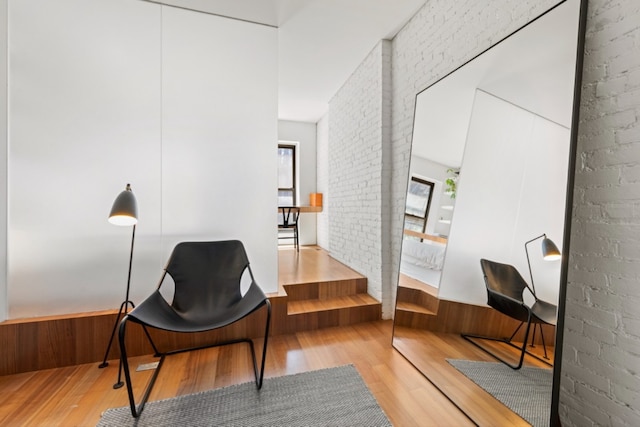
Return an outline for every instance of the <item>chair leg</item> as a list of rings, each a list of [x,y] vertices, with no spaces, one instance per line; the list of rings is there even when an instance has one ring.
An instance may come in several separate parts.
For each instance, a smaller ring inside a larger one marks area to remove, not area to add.
[[[515,329],[511,336],[505,341],[511,342],[522,326],[525,322],[520,322],[519,326]]]
[[[543,332],[542,324],[539,323],[537,324],[540,330],[540,334],[543,347],[544,354],[544,358],[548,360],[549,359],[548,356],[546,348],[545,340]],[[534,327],[534,332],[535,330],[535,325]]]
[[[257,383],[257,388],[261,389],[263,381],[265,365],[269,332],[270,327],[271,313],[271,303],[267,298],[266,302],[267,308],[267,317],[265,331],[264,341],[262,355],[261,367],[259,379],[256,377]]]
[[[540,328],[540,333],[543,347],[544,355],[544,359],[549,360],[549,358],[547,353],[545,341],[542,326],[543,325],[539,323],[535,323],[533,328],[533,332],[532,334],[530,347],[534,348],[535,346],[536,327]],[[510,342],[514,337],[520,329],[524,322],[521,322],[509,339],[506,341]],[[527,351],[527,353],[534,357],[535,357],[544,362],[548,364],[549,363],[541,359],[536,355],[532,353]]]
[[[165,354],[160,354],[160,360],[157,367],[146,388],[140,403],[136,406],[131,377],[126,351],[125,338],[127,317],[126,315],[120,323],[119,334],[119,340],[121,352],[121,366],[123,367],[127,389],[131,412],[134,418],[138,418],[141,414],[147,401],[164,361]],[[155,345],[153,345],[154,349],[155,351]]]
[[[243,342],[249,343],[252,356],[256,385],[258,389],[261,389],[263,381],[265,366],[271,315],[271,303],[267,298],[266,302],[267,310],[267,316],[264,341],[261,361],[260,372],[258,369],[253,340],[248,338],[207,345],[186,349],[182,349],[164,353],[159,353],[154,344],[145,326],[143,325],[144,330],[147,335],[156,354],[160,358],[159,363],[145,390],[140,402],[136,405],[131,378],[130,368],[128,363],[125,340],[127,316],[124,317],[120,323],[119,332],[119,342],[121,350],[121,358],[120,362],[124,372],[131,412],[134,418],[138,418],[141,414],[148,399],[164,361],[165,356],[191,351]]]
[[[525,353],[527,353],[526,348],[530,330],[531,322],[531,318],[529,314],[529,318],[526,324],[525,334],[522,346],[518,346],[512,343],[511,340],[515,334],[509,339],[491,337],[469,334],[460,334],[463,338],[493,357],[516,371],[521,368],[523,364]],[[512,364],[508,362],[473,340],[474,338],[477,339],[487,340],[501,342],[509,345],[519,350],[520,354],[518,364]],[[520,329],[521,324],[516,331]]]

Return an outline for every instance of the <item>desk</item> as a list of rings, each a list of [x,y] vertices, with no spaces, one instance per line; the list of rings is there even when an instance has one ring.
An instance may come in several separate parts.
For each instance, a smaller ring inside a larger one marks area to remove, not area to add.
[[[322,206],[296,206],[300,208],[300,213],[317,213],[322,212]],[[278,213],[281,213],[281,208],[285,207],[294,207],[292,206],[279,206],[278,209]]]
[[[300,206],[300,212],[303,213],[315,213],[322,212],[322,206]]]

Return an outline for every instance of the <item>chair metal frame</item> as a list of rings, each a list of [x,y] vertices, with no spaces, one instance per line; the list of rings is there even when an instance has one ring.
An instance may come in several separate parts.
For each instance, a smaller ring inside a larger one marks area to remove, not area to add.
[[[501,338],[465,333],[460,334],[463,338],[493,357],[516,371],[523,366],[525,353],[548,365],[553,366],[548,359],[542,328],[542,324],[556,325],[542,318],[542,310],[552,310],[555,306],[539,299],[513,266],[483,259],[481,263],[488,299],[488,305],[505,315],[521,322],[509,338]],[[530,307],[524,301],[521,295],[519,299],[500,293],[494,290],[485,270],[491,264],[510,268],[519,278],[522,287],[521,294],[527,289],[535,299],[535,303]],[[513,364],[473,340],[475,339],[501,342],[519,350],[520,356],[517,364]],[[544,353],[544,359],[534,353],[527,350],[528,342],[532,323],[533,331],[530,347],[534,347],[536,325],[540,328]],[[512,341],[523,325],[526,324],[522,345],[516,345]],[[512,313],[507,313],[506,307],[510,308]]]
[[[119,326],[119,341],[121,358],[120,362],[124,372],[131,412],[134,418],[138,418],[143,411],[166,357],[171,355],[209,348],[239,343],[249,343],[252,359],[256,386],[259,391],[263,382],[271,315],[271,303],[266,296],[263,301],[242,317],[224,325],[208,329],[204,329],[200,331],[214,330],[231,324],[248,316],[263,307],[267,306],[267,315],[261,361],[259,371],[253,340],[249,338],[243,338],[214,343],[193,347],[162,352],[158,350],[149,333],[145,333],[154,352],[154,357],[159,357],[159,361],[155,371],[149,381],[138,404],[136,405],[126,348],[126,326],[129,321],[142,325],[145,331],[147,326],[154,327],[135,319],[135,309],[123,318]],[[156,290],[148,299],[158,296],[161,287],[168,272],[165,268]],[[256,284],[250,267],[247,262],[246,268],[251,276],[252,285]],[[191,332],[177,331],[161,328],[176,333],[193,333]]]

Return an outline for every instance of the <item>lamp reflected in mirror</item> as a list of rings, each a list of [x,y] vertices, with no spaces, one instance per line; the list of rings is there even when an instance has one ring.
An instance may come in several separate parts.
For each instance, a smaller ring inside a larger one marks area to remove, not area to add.
[[[561,259],[561,254],[559,250],[553,241],[545,237],[542,243],[543,258],[547,261],[552,261]]]
[[[543,234],[530,240],[525,243],[525,251],[527,259],[528,267],[530,275],[531,284],[534,295],[535,295],[535,287],[532,270],[530,258],[527,246],[533,242],[542,238],[541,246],[542,252],[542,256],[545,261],[555,261],[561,259],[561,254],[559,250],[553,241],[546,236],[546,234]]]

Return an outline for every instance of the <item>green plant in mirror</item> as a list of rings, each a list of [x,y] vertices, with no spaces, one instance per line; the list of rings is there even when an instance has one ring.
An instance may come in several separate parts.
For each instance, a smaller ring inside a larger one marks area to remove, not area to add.
[[[451,198],[456,199],[457,183],[459,176],[460,170],[458,169],[451,168],[447,170],[447,173],[452,174],[452,176],[446,179],[445,183],[446,185],[446,192],[449,193]]]

